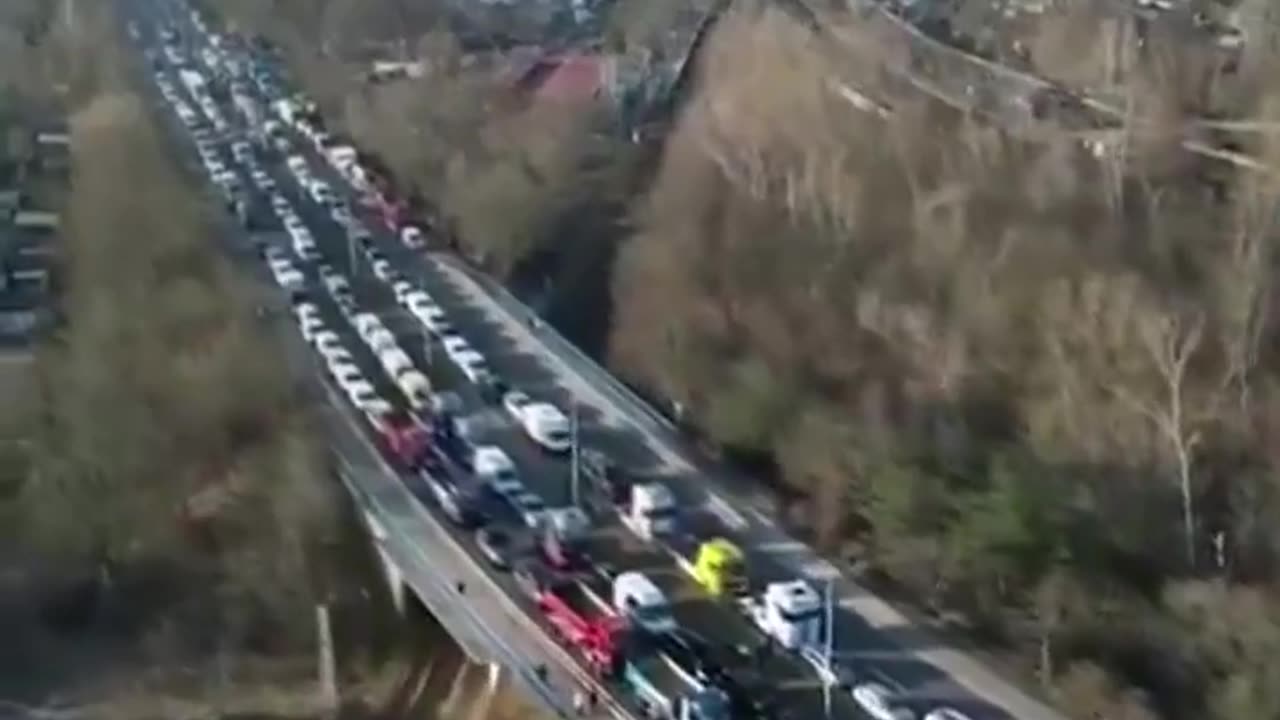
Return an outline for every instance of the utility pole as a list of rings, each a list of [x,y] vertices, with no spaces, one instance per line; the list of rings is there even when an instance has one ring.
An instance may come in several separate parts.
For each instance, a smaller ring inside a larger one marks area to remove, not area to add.
[[[825,654],[826,676],[823,688],[824,713],[827,718],[831,717],[832,704],[832,686],[836,679],[833,668],[834,640],[834,582],[828,579],[825,596],[826,615],[825,622],[825,629],[826,641]]]
[[[327,715],[331,716],[336,713],[339,705],[336,683],[336,673],[330,621],[327,605],[319,603],[316,607],[316,616],[318,639],[319,683],[322,703]]]
[[[580,461],[579,438],[579,410],[576,398],[571,401],[571,415],[570,419],[571,427],[571,500],[573,507],[580,507]]]

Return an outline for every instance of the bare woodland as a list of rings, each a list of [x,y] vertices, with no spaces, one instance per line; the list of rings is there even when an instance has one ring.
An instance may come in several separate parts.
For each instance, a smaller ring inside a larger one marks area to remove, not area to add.
[[[332,473],[306,398],[286,364],[269,325],[254,309],[269,298],[221,255],[220,208],[199,190],[199,178],[186,171],[137,85],[141,75],[119,43],[108,4],[84,5],[75,34],[54,22],[29,52],[72,74],[59,103],[69,113],[74,155],[58,247],[66,325],[38,354],[31,407],[7,407],[0,439],[0,516],[6,521],[0,557],[0,716],[52,718],[319,717],[328,712],[316,687],[315,605],[328,604],[334,624],[345,717],[449,717],[476,711],[471,702],[481,697],[494,717],[528,717],[523,705],[481,694],[484,681],[439,626],[421,617],[408,622],[392,614],[367,548]],[[469,689],[460,698],[447,694],[454,687]]]
[[[685,407],[687,424],[770,488],[795,531],[865,571],[867,580],[1032,674],[1065,710],[1079,718],[1260,718],[1280,715],[1280,598],[1277,594],[1280,494],[1273,437],[1280,414],[1274,345],[1278,178],[1274,42],[1251,42],[1233,64],[1158,28],[1135,50],[1131,25],[1099,2],[1060,4],[1024,34],[1027,68],[1103,103],[1098,122],[1065,130],[1041,116],[1004,128],[999,113],[938,96],[966,81],[923,83],[905,71],[932,65],[907,51],[884,27],[831,15],[822,37],[778,9],[741,8],[722,20],[699,63],[698,83],[660,149],[656,176],[638,175],[637,149],[602,132],[601,109],[512,106],[498,56],[453,45],[439,26],[423,23],[414,42],[433,69],[424,79],[383,87],[306,80],[331,57],[317,58],[298,41],[288,55],[308,88],[337,108],[347,128],[432,199],[459,230],[461,249],[516,279],[533,263],[561,289],[585,275],[612,277],[609,297],[568,294],[570,307],[612,307],[608,360],[637,386]],[[621,2],[611,32],[613,47],[634,51],[680,17],[667,3]],[[585,208],[612,214],[610,222],[559,232]],[[300,37],[301,28],[272,17],[271,37]],[[1266,15],[1265,3],[1245,3],[1246,17]]]

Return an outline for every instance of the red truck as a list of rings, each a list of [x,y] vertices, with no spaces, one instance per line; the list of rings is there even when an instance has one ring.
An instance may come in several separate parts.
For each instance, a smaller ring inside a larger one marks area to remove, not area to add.
[[[405,470],[412,471],[420,468],[427,460],[430,454],[430,428],[422,421],[410,413],[393,411],[383,413],[371,414],[369,419],[378,437],[379,445],[388,458]]]
[[[539,589],[536,599],[537,605],[553,628],[554,635],[582,653],[593,673],[600,677],[611,677],[621,668],[625,623],[609,609],[607,601],[596,596],[582,582],[575,580],[559,580]]]

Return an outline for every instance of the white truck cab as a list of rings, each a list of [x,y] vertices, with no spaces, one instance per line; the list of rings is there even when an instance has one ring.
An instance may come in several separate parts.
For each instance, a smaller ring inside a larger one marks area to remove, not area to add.
[[[629,505],[620,513],[623,524],[640,539],[650,541],[660,536],[674,532],[676,528],[677,504],[673,493],[667,486],[659,482],[646,482],[632,486]]]
[[[675,631],[678,625],[671,611],[671,606],[662,590],[644,573],[636,571],[630,571],[619,574],[613,581],[613,605],[616,612],[645,631],[655,634],[663,634]]]
[[[504,450],[494,445],[482,445],[475,448],[472,457],[472,471],[475,476],[498,494],[505,497],[513,497],[524,489],[522,481],[518,477],[514,463]]]
[[[769,583],[760,596],[744,599],[744,609],[758,628],[783,648],[794,651],[809,647],[820,647],[824,641],[823,628],[824,606],[822,597],[807,581],[797,580]]]

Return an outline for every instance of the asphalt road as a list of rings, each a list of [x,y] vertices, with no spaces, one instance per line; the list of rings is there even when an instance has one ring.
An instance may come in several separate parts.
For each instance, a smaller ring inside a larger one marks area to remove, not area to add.
[[[750,518],[707,493],[703,467],[642,432],[621,408],[547,353],[545,346],[524,323],[498,304],[447,258],[427,257],[406,250],[385,233],[377,233],[379,247],[402,275],[427,290],[448,313],[451,320],[508,383],[566,408],[572,400],[580,403],[584,442],[604,450],[628,465],[649,467],[667,475],[697,524],[715,527],[714,533],[733,537],[750,550],[751,573],[760,580],[789,579],[798,575],[797,562],[805,565],[802,574],[813,579],[830,571],[804,547],[779,535],[771,523]],[[906,628],[891,627],[897,620],[861,592],[841,582],[835,645],[859,678],[876,678],[901,691],[907,705],[921,712],[944,702],[967,712],[973,719],[1014,717],[1031,718],[1049,717],[1027,699],[1012,703],[1003,698],[1008,713],[982,701],[921,658],[920,636]],[[479,420],[489,439],[503,447],[517,461],[526,484],[554,507],[566,499],[569,470],[564,460],[548,457],[532,446],[500,411],[484,403],[437,349],[426,355],[426,339],[416,322],[393,303],[389,290],[360,262],[353,283],[360,306],[379,313],[420,368],[426,370],[437,387],[456,390],[463,396],[467,415]],[[638,548],[613,524],[602,527],[593,547],[601,559],[616,567],[649,570],[677,602],[677,618],[713,641],[730,645],[755,645],[760,639],[735,611],[704,599],[668,561]],[[778,658],[768,669],[785,704],[801,717],[821,717],[821,696],[811,671],[789,658]],[[296,192],[290,193],[329,262],[340,269],[347,265],[348,249],[340,228]],[[368,378],[381,377],[381,371],[337,317],[335,308],[321,300],[329,327],[339,331]],[[461,574],[482,567],[468,539],[455,533],[452,538],[463,541],[469,554],[455,568]],[[337,189],[343,187],[315,154],[310,153],[312,169]],[[861,717],[843,694],[836,701],[834,717]],[[396,506],[396,517],[413,518],[426,511],[424,503]],[[421,499],[426,491],[415,478],[401,478],[404,487]],[[342,458],[359,456],[349,440],[335,440]],[[484,570],[489,578],[519,597],[506,576]],[[348,427],[345,433],[371,452],[360,429]],[[290,177],[276,168],[275,177],[282,188],[294,188]],[[422,547],[433,547],[417,525],[403,534],[423,538]],[[401,504],[408,494],[386,491]],[[392,400],[397,394],[383,386],[384,395]],[[298,148],[306,143],[295,137]]]

